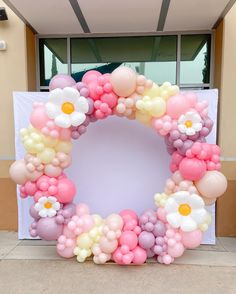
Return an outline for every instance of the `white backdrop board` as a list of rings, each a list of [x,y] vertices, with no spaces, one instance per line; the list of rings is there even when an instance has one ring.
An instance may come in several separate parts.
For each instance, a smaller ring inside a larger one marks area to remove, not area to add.
[[[113,212],[118,212],[123,209],[128,208],[134,209],[140,215],[146,208],[155,208],[154,205],[153,195],[158,192],[162,192],[165,184],[166,179],[170,176],[169,166],[170,158],[166,150],[163,138],[155,133],[153,129],[144,126],[136,121],[130,121],[125,118],[111,117],[110,118],[90,124],[86,133],[78,140],[74,142],[72,154],[73,158],[73,163],[70,168],[65,170],[68,177],[76,184],[77,190],[77,194],[74,200],[77,203],[82,202],[86,203],[90,206],[92,213],[98,213],[105,216]],[[30,114],[32,110],[32,104],[37,101],[40,102],[47,101],[48,92],[14,92],[13,96],[14,102],[15,136],[15,140],[16,160],[24,158],[25,151],[21,143],[19,133],[21,128],[28,127]],[[29,214],[29,209],[33,199],[30,197],[26,199],[21,199],[17,190],[18,204],[18,213],[19,235],[20,239],[31,238],[28,231],[32,219]],[[206,140],[210,143],[216,143],[216,137],[217,107],[218,95],[218,90],[205,90],[196,92],[200,100],[207,100],[209,103],[209,115],[214,122],[214,128]],[[215,244],[215,208],[213,204],[209,209],[213,217],[213,222],[204,237],[204,243],[211,244]]]

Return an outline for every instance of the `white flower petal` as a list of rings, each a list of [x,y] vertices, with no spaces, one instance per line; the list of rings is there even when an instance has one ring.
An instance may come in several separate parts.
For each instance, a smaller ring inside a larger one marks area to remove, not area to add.
[[[195,128],[195,131],[200,131],[202,128],[202,123],[198,122],[200,123],[194,123],[193,126],[194,130]]]
[[[190,193],[187,191],[179,191],[171,195],[174,200],[175,200],[178,205],[184,203],[189,203],[187,202],[190,196]]]
[[[186,133],[187,127],[183,124],[179,124],[178,127],[179,131],[182,133]]]
[[[47,217],[48,216],[47,209],[42,209],[39,211],[39,215],[42,217]]]
[[[207,211],[203,208],[199,209],[196,209],[192,210],[191,214],[190,215],[194,221],[198,224],[202,224],[204,221],[207,214]]]
[[[78,112],[73,112],[70,116],[71,124],[74,126],[78,126],[82,124],[85,120],[86,119],[86,115],[84,113]]]
[[[183,115],[182,114],[178,120],[179,125],[180,124],[184,124],[186,120],[185,116]]]
[[[48,98],[50,102],[52,102],[54,104],[60,105],[62,103],[63,97],[63,90],[59,88],[57,88],[55,89],[50,92],[49,93],[49,98]]]
[[[193,113],[191,120],[192,120],[193,124],[196,123],[197,123],[201,122],[201,118],[199,114],[197,113]]]
[[[180,227],[180,226],[182,222],[182,218],[180,214],[176,212],[177,213],[173,213],[167,214],[166,218],[168,222],[172,227],[176,228]]]
[[[190,136],[197,134],[196,133],[195,129],[192,127],[188,127],[190,128],[186,128],[186,132],[185,133]]]
[[[87,99],[82,96],[80,97],[79,98],[75,103],[75,107],[76,111],[82,112],[83,113],[87,113],[89,110],[89,104],[87,100]]]
[[[39,203],[44,204],[46,201],[47,203],[47,198],[48,197],[45,196],[41,197],[38,201]]]
[[[166,214],[170,213],[173,213],[178,211],[178,205],[173,197],[169,197],[166,202],[165,209],[165,211],[168,213]]]
[[[60,203],[59,202],[55,202],[53,205],[53,207],[56,211],[60,209]]]
[[[52,208],[51,208],[47,210],[47,215],[50,217],[52,217],[56,215],[56,210]]]
[[[37,202],[34,206],[34,207],[36,211],[40,211],[42,208],[43,207],[42,204],[38,203]]]
[[[190,232],[197,229],[197,224],[193,219],[191,216],[184,216],[186,217],[182,217],[181,224],[180,226],[183,231],[186,232]]]
[[[191,207],[191,208],[195,209],[204,208],[205,206],[203,199],[198,195],[196,194],[191,194],[188,199],[187,202]]]
[[[63,90],[63,102],[67,102],[65,101],[72,102],[74,105],[75,103],[78,99],[80,96],[79,92],[75,89],[71,87],[65,87]]]
[[[48,201],[53,204],[54,203],[57,201],[57,198],[52,196],[50,196],[47,198],[47,202]]]
[[[62,113],[56,117],[55,120],[54,119],[56,125],[62,128],[69,128],[71,125],[71,120],[69,115]]]
[[[47,102],[45,105],[45,109],[47,114],[49,118],[54,118],[58,115],[59,115],[61,111],[60,106],[55,104],[51,102]]]

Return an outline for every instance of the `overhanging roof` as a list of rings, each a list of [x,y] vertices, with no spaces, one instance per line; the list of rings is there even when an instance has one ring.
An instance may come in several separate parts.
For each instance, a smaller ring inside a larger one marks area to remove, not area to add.
[[[235,2],[235,0],[151,0],[60,0],[42,0],[38,1],[26,0],[3,0],[14,11],[39,34],[72,34],[95,33],[121,33],[170,31],[211,30],[220,21]]]

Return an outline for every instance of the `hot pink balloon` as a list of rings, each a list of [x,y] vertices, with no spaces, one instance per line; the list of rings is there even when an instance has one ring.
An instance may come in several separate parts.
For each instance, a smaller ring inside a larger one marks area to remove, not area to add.
[[[62,203],[67,203],[72,202],[73,199],[76,193],[76,189],[74,183],[68,179],[66,178],[64,178],[58,181],[58,187],[57,185],[58,190],[58,194],[56,196],[59,202]]]
[[[126,232],[122,232],[122,233],[119,240],[120,245],[127,245],[131,251],[133,249],[137,246],[138,242],[138,238],[136,234],[132,231],[124,231]]]
[[[147,259],[147,255],[146,250],[145,250],[139,246],[138,246],[132,250],[133,254],[134,254],[133,263],[133,264],[140,265],[144,263],[145,263],[146,259]]]
[[[184,179],[194,181],[196,181],[202,178],[204,175],[206,171],[206,163],[202,160],[200,160],[196,158],[184,158],[181,162],[179,166],[179,170]]]

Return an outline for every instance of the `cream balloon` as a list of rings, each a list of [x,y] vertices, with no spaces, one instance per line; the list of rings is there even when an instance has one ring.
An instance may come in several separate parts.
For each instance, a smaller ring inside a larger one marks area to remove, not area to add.
[[[219,197],[220,196],[226,191],[227,187],[227,180],[226,178],[221,172],[217,171],[207,171],[203,177],[198,181],[195,182],[195,185],[202,196],[210,199]]]
[[[131,68],[123,66],[121,66],[114,70],[111,75],[111,83],[113,87],[113,90],[118,96],[127,97],[133,93],[135,91],[136,87],[136,74]]]
[[[202,199],[203,199],[206,206],[209,206],[215,203],[216,202],[216,198],[210,198],[202,197]]]
[[[15,161],[10,167],[9,172],[11,178],[16,184],[23,185],[27,180],[26,174],[26,170],[25,161],[23,160],[17,160],[19,161]]]

